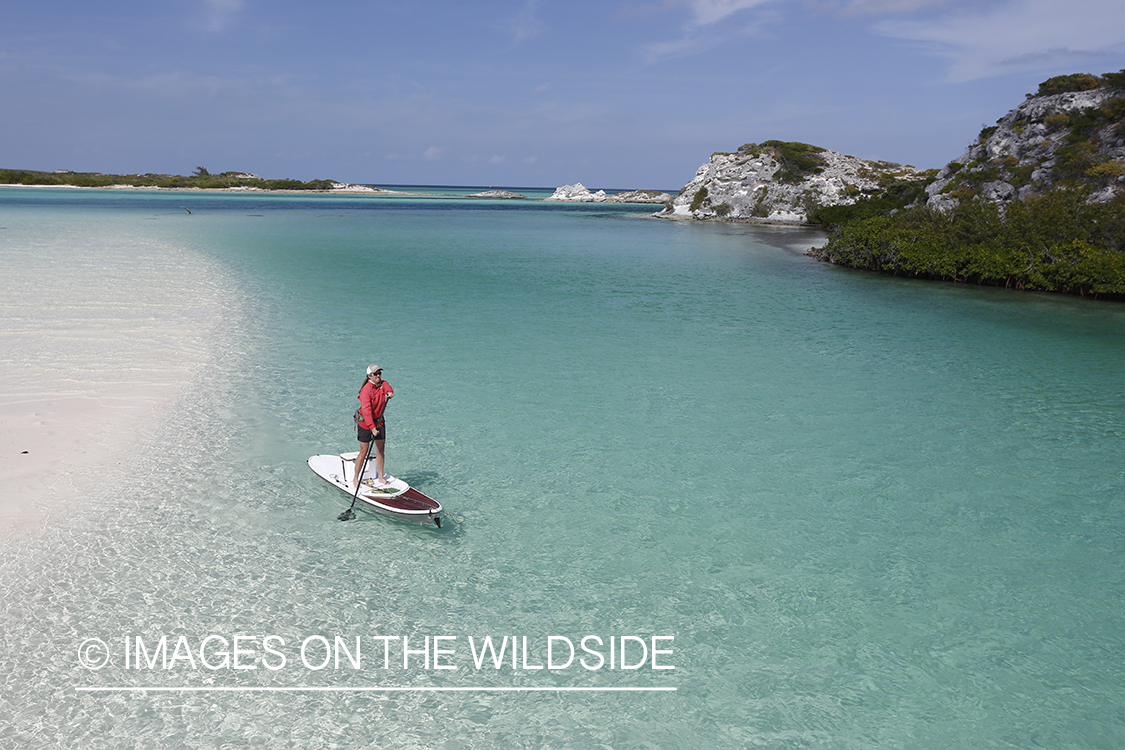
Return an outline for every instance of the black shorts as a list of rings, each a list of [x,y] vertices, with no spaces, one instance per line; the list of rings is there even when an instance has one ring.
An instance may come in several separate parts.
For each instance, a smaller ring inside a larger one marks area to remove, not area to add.
[[[375,433],[361,426],[357,425],[357,437],[359,442],[364,443],[369,443],[373,440],[385,440],[386,435],[385,420],[380,420],[376,425],[376,429]]]

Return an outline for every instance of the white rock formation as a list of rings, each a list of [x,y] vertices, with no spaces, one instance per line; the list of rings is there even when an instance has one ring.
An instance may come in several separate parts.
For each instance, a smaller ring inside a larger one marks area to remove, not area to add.
[[[771,223],[806,224],[809,212],[820,206],[853,203],[864,195],[879,192],[881,179],[918,179],[922,174],[913,167],[884,162],[874,162],[803,144],[789,144],[773,141],[762,144],[747,144],[734,153],[714,153],[709,162],[700,167],[694,179],[655,217],[678,219],[713,219]]]
[[[382,189],[364,185],[333,182],[330,189],[334,192],[365,193],[376,193],[387,192]]]
[[[556,189],[551,197],[545,200],[556,201],[595,202],[602,202],[606,200],[606,194],[604,190],[599,190],[593,193],[580,183],[572,185],[565,185]]]
[[[523,199],[526,198],[526,195],[506,190],[489,190],[482,192],[469,195],[466,197],[473,198]]]
[[[617,193],[605,199],[607,202],[630,203],[659,204],[664,204],[671,200],[672,196],[664,192],[652,190],[635,190]]]

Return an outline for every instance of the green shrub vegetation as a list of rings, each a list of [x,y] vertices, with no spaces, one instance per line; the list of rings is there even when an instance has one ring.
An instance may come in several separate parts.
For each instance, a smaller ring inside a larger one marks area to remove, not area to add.
[[[269,180],[258,177],[249,177],[237,172],[226,172],[214,176],[202,167],[197,167],[191,176],[184,176],[163,174],[109,175],[99,173],[45,172],[28,170],[0,169],[0,184],[53,186],[106,187],[124,185],[145,188],[182,188],[215,189],[240,187],[255,188],[266,190],[330,190],[335,182],[331,180],[302,181],[290,179],[279,179]]]
[[[1114,73],[1103,74],[1102,79],[1107,86],[1125,91],[1125,70]]]
[[[781,167],[774,176],[779,182],[798,183],[810,176],[822,172],[824,168],[823,148],[799,142],[785,142],[771,139],[760,144],[752,143],[745,144],[738,149],[738,153],[757,157],[766,151],[779,161]]]
[[[959,202],[949,210],[927,207],[924,191],[930,179],[884,183],[882,193],[862,198],[853,205],[824,207],[810,213],[809,220],[830,229],[827,245],[811,252],[814,257],[840,265],[907,276],[1125,300],[1125,196],[1106,202],[1090,202],[1092,194],[1116,183],[1125,173],[1125,163],[1104,154],[1099,145],[1125,125],[1125,70],[1099,77],[1086,74],[1053,77],[1039,86],[1039,96],[1108,87],[1122,90],[1122,97],[1115,94],[1099,107],[1076,109],[1043,118],[1046,125],[1063,134],[1062,144],[1050,155],[1053,165],[1050,183],[1037,184],[1040,194],[1001,204],[979,198],[983,184],[1001,179],[1017,189],[1032,184],[1031,175],[1046,162],[1021,164],[1013,155],[976,159],[964,165],[952,161],[945,169],[953,178],[941,191]],[[981,143],[996,131],[989,126],[979,133]]]
[[[775,176],[779,181],[794,183],[800,182],[813,174],[821,173],[824,168],[824,158],[821,154],[825,149],[807,144],[796,142],[767,141],[762,144],[763,147],[771,148],[781,163],[781,169]]]
[[[1075,92],[1096,89],[1105,84],[1102,78],[1088,74],[1072,74],[1056,76],[1040,84],[1037,92],[1037,96],[1046,96],[1070,92]]]
[[[1001,205],[981,200],[968,201],[946,212],[920,205],[890,214],[869,216],[836,227],[825,246],[813,252],[815,257],[835,264],[921,278],[939,279],[1015,288],[1125,299],[1125,199],[1090,204],[1082,191],[1058,189],[1040,196]]]
[[[935,171],[930,171],[918,180],[887,180],[879,194],[863,197],[849,205],[840,204],[819,207],[807,214],[809,222],[831,229],[850,223],[888,214],[926,199],[925,187],[934,179]],[[854,189],[852,195],[859,190],[853,186],[847,186]],[[845,188],[845,195],[850,192]]]
[[[1067,126],[1070,120],[1069,115],[1065,113],[1057,112],[1046,116],[1043,120],[1044,124],[1053,130],[1060,129]]]
[[[765,218],[769,216],[770,211],[765,202],[769,193],[769,189],[764,187],[758,191],[758,196],[754,206],[751,211],[751,216],[758,218]]]
[[[1064,93],[1091,90],[1106,86],[1125,90],[1125,70],[1114,73],[1107,73],[1101,76],[1084,73],[1057,76],[1040,83],[1036,94],[1027,96],[1046,96]]]
[[[704,186],[699,189],[694,196],[689,208],[690,211],[693,212],[701,208],[708,199],[708,189]]]

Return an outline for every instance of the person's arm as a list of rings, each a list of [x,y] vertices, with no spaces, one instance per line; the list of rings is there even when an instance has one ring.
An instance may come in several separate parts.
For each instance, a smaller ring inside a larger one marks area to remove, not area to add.
[[[388,397],[387,392],[390,386],[384,382],[377,388],[371,388],[370,397],[370,405],[372,424],[374,424],[383,417],[387,402]]]

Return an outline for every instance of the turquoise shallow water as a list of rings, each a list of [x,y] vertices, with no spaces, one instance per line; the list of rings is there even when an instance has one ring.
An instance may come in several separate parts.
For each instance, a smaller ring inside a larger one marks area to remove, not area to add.
[[[1125,309],[1118,304],[908,281],[822,266],[801,254],[823,237],[800,229],[676,223],[645,219],[643,207],[405,198],[225,195],[10,190],[0,194],[0,225],[87,221],[92,236],[142,235],[219,263],[238,301],[176,419],[151,437],[163,447],[126,485],[108,487],[85,515],[56,518],[44,533],[3,549],[0,746],[365,747],[1119,747],[1125,740],[1125,368]],[[452,519],[441,532],[364,514],[352,524],[335,520],[347,500],[312,476],[303,462],[310,454],[355,449],[350,417],[366,363],[378,362],[397,393],[389,411],[388,469],[445,503]],[[672,652],[635,669],[542,669],[548,635],[652,638]],[[209,668],[180,658],[170,669],[125,667],[125,637],[198,646],[206,636],[245,637],[255,669]],[[448,639],[450,670],[384,660],[377,636]],[[312,637],[362,639],[363,665],[313,669],[299,660],[299,644]],[[528,660],[475,669],[467,640],[528,638]],[[239,692],[245,687],[535,688],[528,692]],[[111,663],[95,671],[81,666],[78,645],[95,636],[110,646]],[[81,687],[233,687],[232,692],[85,692]],[[674,692],[540,692],[545,687],[674,688]],[[270,669],[262,638],[281,637],[287,666]]]

